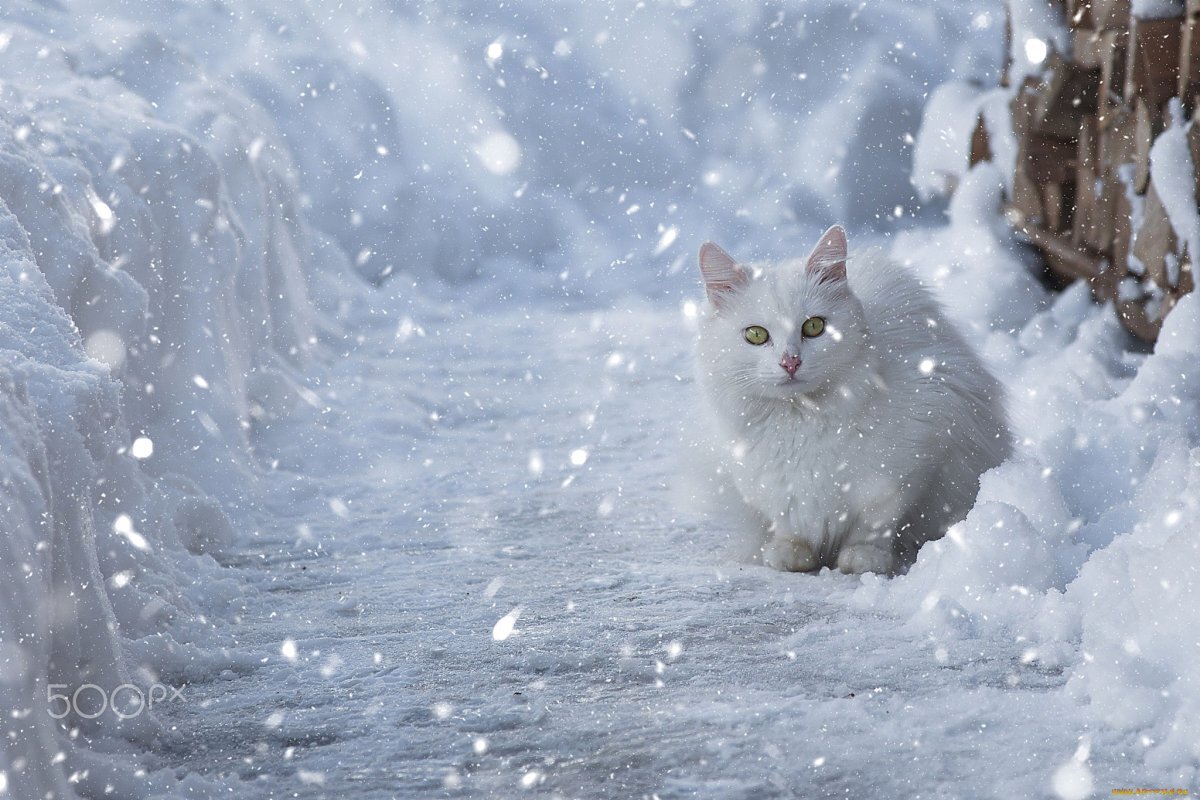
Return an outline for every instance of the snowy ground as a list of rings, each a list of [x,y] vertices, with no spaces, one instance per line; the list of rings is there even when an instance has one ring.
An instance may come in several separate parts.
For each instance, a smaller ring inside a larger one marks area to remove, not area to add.
[[[238,644],[270,658],[256,673],[191,687],[187,704],[172,704],[162,718],[178,734],[177,746],[156,753],[152,765],[236,778],[240,796],[513,796],[524,792],[565,796],[756,797],[790,796],[1051,797],[1054,775],[1089,738],[1091,770],[1099,790],[1151,783],[1123,736],[1097,731],[1064,691],[1065,671],[1021,662],[1026,646],[998,630],[963,638],[943,649],[931,637],[915,636],[897,616],[856,605],[857,576],[781,574],[724,558],[724,531],[673,514],[667,488],[675,467],[678,414],[693,387],[686,371],[689,334],[680,312],[637,308],[603,313],[498,313],[481,320],[451,312],[416,319],[426,335],[399,341],[392,326],[377,330],[328,377],[337,410],[324,417],[331,437],[312,453],[313,438],[283,427],[263,447],[305,476],[281,491],[259,542],[238,559],[250,584]],[[496,627],[519,611],[511,636]],[[294,660],[280,655],[285,640],[295,641]],[[425,422],[417,431],[408,424],[416,408]]]

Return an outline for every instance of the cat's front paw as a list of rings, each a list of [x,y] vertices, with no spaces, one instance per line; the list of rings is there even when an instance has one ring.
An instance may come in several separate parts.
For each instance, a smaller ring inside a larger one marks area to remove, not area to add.
[[[802,539],[775,536],[763,548],[763,563],[776,570],[794,572],[802,572],[814,570],[818,565],[816,555],[810,545]]]
[[[895,558],[891,549],[884,549],[871,544],[859,544],[844,546],[838,554],[837,565],[841,572],[849,574],[860,574],[869,572],[881,575],[890,574],[894,566]]]

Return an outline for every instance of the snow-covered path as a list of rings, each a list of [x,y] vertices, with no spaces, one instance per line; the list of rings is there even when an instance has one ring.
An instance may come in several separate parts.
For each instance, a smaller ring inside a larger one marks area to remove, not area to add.
[[[254,673],[188,687],[188,701],[160,712],[177,737],[151,763],[229,781],[241,796],[430,796],[793,797],[1052,797],[1052,775],[1072,755],[1084,730],[1080,711],[1061,690],[1065,676],[1022,663],[1020,641],[966,638],[949,650],[917,637],[897,620],[862,611],[850,599],[860,580],[836,574],[790,575],[733,563],[723,556],[724,533],[696,519],[675,518],[667,486],[676,460],[676,432],[689,392],[688,335],[677,313],[645,308],[636,311],[434,316],[380,328],[330,370],[322,434],[314,437],[311,420],[278,427],[260,437],[265,457],[306,477],[280,479],[262,528],[237,560],[250,591],[237,633],[239,647],[266,659]],[[1137,785],[1137,764],[1094,735],[1090,765],[1097,787]]]

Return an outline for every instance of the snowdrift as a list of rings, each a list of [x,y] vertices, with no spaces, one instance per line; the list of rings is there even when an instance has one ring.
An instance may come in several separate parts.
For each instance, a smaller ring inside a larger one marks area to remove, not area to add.
[[[1200,614],[1200,540],[1196,535],[1196,484],[1200,455],[1200,385],[1194,367],[1200,348],[1200,301],[1188,294],[1168,318],[1152,355],[1144,356],[1119,327],[1112,308],[1091,305],[1087,286],[1076,284],[1050,303],[1023,267],[1000,213],[1015,154],[1008,109],[1012,89],[987,89],[956,79],[937,88],[925,112],[915,158],[914,183],[928,196],[960,184],[950,206],[950,226],[943,231],[910,234],[896,242],[895,253],[921,271],[985,352],[1007,385],[1019,444],[1015,458],[984,476],[976,506],[947,539],[925,549],[910,574],[889,583],[867,580],[859,599],[900,613],[939,647],[976,636],[1010,636],[1023,647],[1022,662],[1067,671],[1067,692],[1086,705],[1099,736],[1126,748],[1167,783],[1184,787],[1194,782],[1200,762],[1200,675],[1194,667],[1197,638],[1189,621]],[[1177,179],[1192,173],[1185,123],[1177,100],[1170,101],[1171,128],[1154,144],[1151,166],[1167,188],[1169,220],[1181,241],[1197,241],[1197,199],[1190,182]],[[1049,4],[1011,2],[1013,83],[1039,65],[1031,61],[1026,42],[1045,43],[1064,53],[1069,33]],[[1092,792],[1085,736],[1075,763],[1064,765],[1061,796],[1086,796]],[[992,161],[968,170],[966,153],[977,114],[983,113],[994,136]],[[1134,14],[1151,17],[1178,9],[1134,3]]]
[[[1,788],[18,797],[101,795],[111,786],[122,796],[136,796],[150,788],[131,768],[92,752],[159,735],[152,712],[138,702],[156,685],[172,685],[225,668],[243,668],[245,658],[219,649],[229,638],[206,619],[240,591],[214,560],[232,543],[235,519],[252,499],[251,429],[297,402],[302,390],[292,373],[315,341],[315,319],[302,269],[314,264],[336,271],[346,260],[324,264],[299,216],[293,170],[270,120],[242,96],[209,85],[199,67],[149,34],[120,42],[114,57],[50,34],[60,17],[31,4],[4,12],[25,20],[0,25],[0,432],[4,512],[0,524],[0,701],[11,718],[0,757]],[[111,77],[136,74],[157,85],[133,87]]]
[[[1087,285],[1077,284],[1051,299],[1030,275],[999,212],[1004,179],[997,168],[986,162],[967,172],[951,204],[948,228],[903,235],[893,249],[934,285],[1006,384],[1017,442],[1015,458],[984,475],[975,508],[945,539],[925,547],[909,573],[892,581],[865,578],[857,600],[906,618],[913,634],[944,654],[980,638],[1010,640],[1020,651],[1020,662],[1069,675],[1065,690],[1082,704],[1096,724],[1073,761],[1063,764],[1061,797],[1088,797],[1093,787],[1085,761],[1093,738],[1127,750],[1167,784],[1190,786],[1200,763],[1199,675],[1193,665],[1197,642],[1190,621],[1200,614],[1200,541],[1196,535],[1198,469],[1200,465],[1200,380],[1194,367],[1200,352],[1200,301],[1188,294],[1169,317],[1151,356],[1142,354],[1108,307],[1094,306]]]

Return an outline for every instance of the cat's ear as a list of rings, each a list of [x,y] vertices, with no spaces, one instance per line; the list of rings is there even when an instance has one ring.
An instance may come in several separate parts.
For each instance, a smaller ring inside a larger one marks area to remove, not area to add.
[[[705,242],[701,247],[699,253],[699,266],[708,297],[714,306],[719,309],[724,307],[730,296],[749,281],[749,274],[727,253],[715,243]]]
[[[840,225],[834,225],[826,231],[808,258],[805,269],[807,274],[818,276],[821,282],[831,282],[844,281],[846,277],[847,239],[845,231]]]

